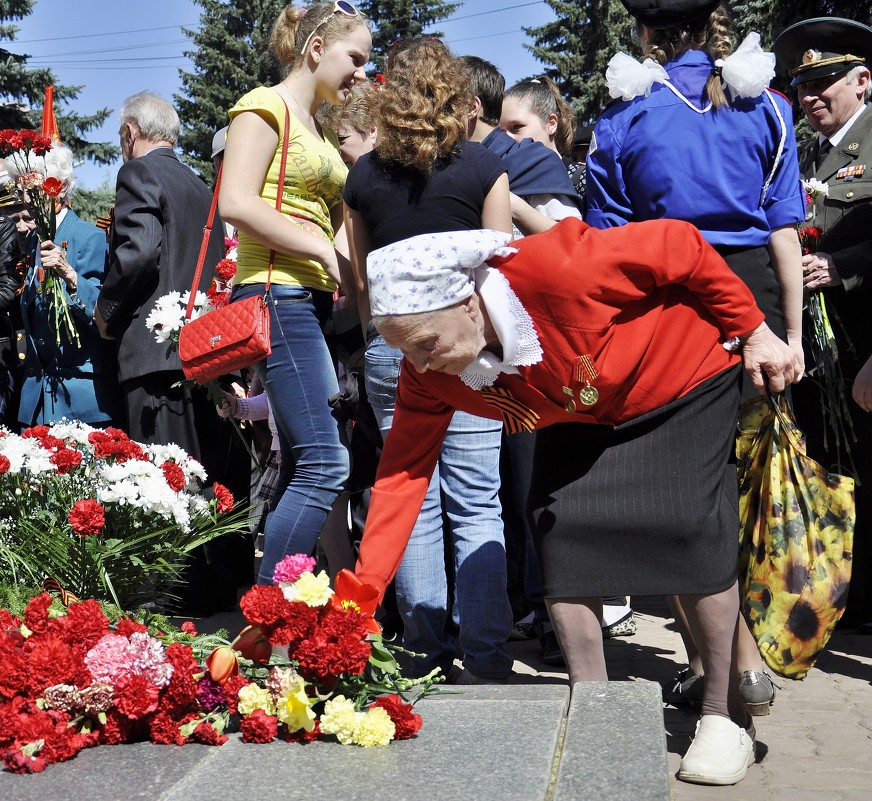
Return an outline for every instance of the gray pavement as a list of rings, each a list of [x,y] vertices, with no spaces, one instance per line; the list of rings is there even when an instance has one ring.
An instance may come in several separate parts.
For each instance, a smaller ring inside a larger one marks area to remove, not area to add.
[[[33,777],[0,773],[0,800],[11,801],[52,798],[58,801],[97,801],[119,799],[190,801],[231,792],[238,797],[348,801],[382,796],[419,801],[468,798],[492,801],[601,801],[605,798],[638,801],[647,797],[680,801],[806,801],[858,801],[872,797],[872,637],[838,630],[816,666],[803,682],[783,682],[771,715],[755,719],[759,742],[758,763],[750,768],[746,779],[734,787],[705,787],[678,782],[675,778],[681,756],[691,739],[696,716],[658,702],[657,685],[672,677],[684,665],[681,642],[662,599],[635,599],[638,629],[636,636],[606,641],[606,658],[612,685],[588,685],[567,704],[566,674],[540,664],[536,641],[509,644],[519,681],[515,687],[473,687],[461,696],[448,696],[423,703],[424,728],[418,738],[381,749],[358,749],[327,744],[246,746],[235,740],[220,748],[139,745],[95,748]],[[242,619],[233,614],[196,621],[201,631],[225,627],[234,633]],[[426,782],[383,783],[393,770]],[[451,767],[434,772],[434,761]],[[668,768],[663,767],[664,731]],[[647,782],[650,796],[639,790]]]

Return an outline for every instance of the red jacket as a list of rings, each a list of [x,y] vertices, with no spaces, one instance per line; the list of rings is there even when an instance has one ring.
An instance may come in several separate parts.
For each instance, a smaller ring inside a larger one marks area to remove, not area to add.
[[[748,289],[690,223],[659,220],[600,230],[569,217],[548,232],[513,242],[519,253],[490,261],[506,278],[533,321],[544,353],[542,361],[513,375],[501,374],[493,387],[481,392],[467,387],[457,376],[428,372],[422,374],[406,365],[401,372],[392,427],[379,465],[356,573],[383,592],[398,568],[421,506],[454,409],[504,421],[508,432],[570,422],[617,425],[668,404],[741,359],[723,348],[725,339],[748,334],[765,320]],[[588,408],[579,401],[578,391],[587,382],[577,374],[584,355],[594,368],[598,401]],[[576,411],[567,411],[564,386],[574,391]]]

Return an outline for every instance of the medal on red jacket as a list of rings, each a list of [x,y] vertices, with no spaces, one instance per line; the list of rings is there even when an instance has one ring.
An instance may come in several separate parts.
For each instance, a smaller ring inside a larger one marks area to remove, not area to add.
[[[589,355],[583,355],[578,358],[576,365],[576,373],[575,380],[580,384],[583,380],[586,385],[579,390],[579,399],[584,406],[592,406],[597,403],[599,396],[598,390],[590,383],[597,378],[597,374]]]

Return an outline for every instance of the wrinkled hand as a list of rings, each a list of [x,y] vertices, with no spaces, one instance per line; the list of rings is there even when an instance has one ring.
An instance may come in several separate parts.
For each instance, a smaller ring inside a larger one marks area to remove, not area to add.
[[[75,271],[67,261],[62,248],[50,240],[46,240],[41,243],[40,248],[40,256],[41,262],[44,268],[57,274],[66,284],[71,295],[76,291],[78,277]]]
[[[216,404],[216,410],[218,415],[223,418],[236,417],[238,410],[238,398],[245,397],[245,391],[239,384],[234,382],[232,385],[233,392],[229,392],[222,390],[223,399],[221,404]]]
[[[805,357],[801,337],[792,337],[788,334],[788,345],[794,355],[795,361],[795,367],[797,371],[796,376],[793,383],[798,383],[805,373]]]
[[[771,332],[767,325],[763,323],[745,339],[742,351],[744,366],[754,386],[761,394],[766,392],[767,384],[773,393],[782,392],[787,385],[797,382],[802,376],[802,366],[792,348]]]
[[[842,282],[832,258],[828,253],[819,252],[802,256],[803,274],[803,288],[808,291],[840,285]]]
[[[852,396],[856,403],[864,410],[868,412],[872,411],[872,357],[862,367],[855,378],[852,390]]]

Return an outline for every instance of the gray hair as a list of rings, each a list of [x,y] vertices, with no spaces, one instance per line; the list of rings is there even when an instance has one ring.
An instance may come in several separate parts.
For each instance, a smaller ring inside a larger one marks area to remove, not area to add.
[[[120,112],[120,119],[121,125],[131,124],[135,126],[143,137],[150,142],[169,141],[174,147],[178,141],[180,126],[180,121],[176,110],[162,97],[158,94],[150,91],[142,91],[127,98],[122,105]]]
[[[35,171],[42,174],[46,177],[53,177],[61,181],[64,186],[62,196],[66,201],[72,197],[76,183],[74,173],[73,154],[68,146],[57,144],[43,155],[39,156],[30,151],[27,155],[27,164]],[[19,161],[15,154],[6,158],[6,168],[11,178],[18,178],[25,170],[25,162]]]
[[[869,68],[861,64],[852,68],[847,72],[846,81],[849,84],[853,83],[863,71],[870,72]],[[864,94],[864,101],[868,102],[872,96],[872,80],[868,80],[867,83]]]

